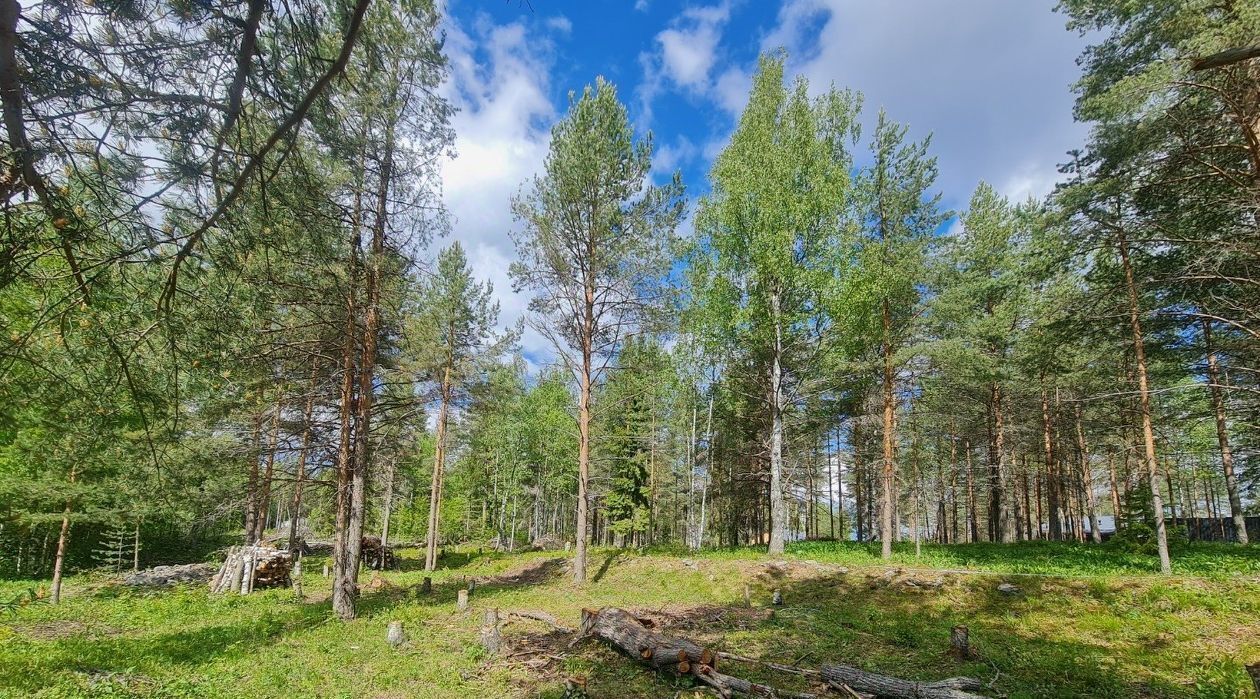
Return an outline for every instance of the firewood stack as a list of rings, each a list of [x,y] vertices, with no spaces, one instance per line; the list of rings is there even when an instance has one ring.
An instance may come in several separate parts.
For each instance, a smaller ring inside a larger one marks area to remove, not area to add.
[[[397,564],[394,553],[391,547],[382,545],[380,538],[373,536],[364,536],[362,540],[361,549],[362,563],[373,570],[397,569]]]
[[[290,585],[290,575],[292,568],[292,560],[288,552],[265,546],[255,545],[253,546],[235,546],[230,548],[222,565],[210,583],[211,592],[222,593],[233,591],[246,594],[256,588],[286,586]]]

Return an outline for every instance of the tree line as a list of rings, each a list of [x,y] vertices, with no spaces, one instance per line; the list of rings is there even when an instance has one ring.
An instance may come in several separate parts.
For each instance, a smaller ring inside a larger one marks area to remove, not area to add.
[[[711,166],[705,194],[689,202],[680,175],[654,176],[652,136],[637,133],[614,85],[601,79],[572,95],[541,169],[513,199],[514,285],[532,298],[528,323],[555,348],[555,362],[537,368],[519,351],[520,325],[503,331],[490,285],[475,278],[460,244],[435,242],[451,227],[441,202],[438,164],[452,153],[451,106],[438,92],[446,73],[436,6],[424,0],[195,6],[161,1],[24,6],[5,0],[0,13],[0,87],[5,123],[0,317],[5,325],[0,424],[0,573],[52,579],[55,598],[65,569],[120,563],[124,533],[131,533],[133,563],[173,561],[229,542],[332,537],[334,610],[353,618],[364,534],[419,544],[432,570],[446,544],[474,540],[508,549],[549,541],[574,543],[576,580],[584,580],[589,545],[767,546],[771,554],[804,537],[896,543],[1101,539],[1103,517],[1113,517],[1119,539],[1158,555],[1165,573],[1186,518],[1213,518],[1226,536],[1246,542],[1245,502],[1256,502],[1258,288],[1253,271],[1260,227],[1260,68],[1246,50],[1260,28],[1246,7],[1070,0],[1059,5],[1071,27],[1100,37],[1082,56],[1076,114],[1092,128],[1051,196],[1014,203],[981,182],[962,212],[942,207],[932,146],[880,110],[869,120],[860,94],[787,78],[783,53],[763,55],[735,133]]]

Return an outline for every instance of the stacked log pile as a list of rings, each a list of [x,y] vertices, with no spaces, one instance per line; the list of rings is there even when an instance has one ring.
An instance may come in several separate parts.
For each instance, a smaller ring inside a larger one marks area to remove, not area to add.
[[[361,549],[362,563],[369,568],[376,570],[390,570],[397,569],[397,562],[392,547],[383,546],[379,537],[371,536],[364,536],[362,540]]]
[[[234,546],[229,549],[223,564],[210,582],[211,592],[222,593],[233,591],[246,594],[256,588],[286,586],[290,584],[292,561],[289,552],[263,546]]]

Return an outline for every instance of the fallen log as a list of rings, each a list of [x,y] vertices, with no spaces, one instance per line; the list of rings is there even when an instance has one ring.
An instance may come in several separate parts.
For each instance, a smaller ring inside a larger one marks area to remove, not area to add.
[[[975,678],[957,677],[935,682],[919,682],[868,672],[848,665],[830,664],[821,666],[820,671],[821,677],[831,687],[842,690],[846,689],[884,699],[986,699],[982,696],[965,690],[978,690],[984,685]]]
[[[607,642],[628,655],[657,670],[667,670],[682,675],[691,675],[701,682],[713,688],[723,697],[737,695],[799,699],[814,699],[816,695],[790,692],[725,674],[717,670],[718,653],[685,638],[668,636],[650,629],[639,619],[625,610],[610,607],[597,610],[583,609],[578,638],[595,637]]]

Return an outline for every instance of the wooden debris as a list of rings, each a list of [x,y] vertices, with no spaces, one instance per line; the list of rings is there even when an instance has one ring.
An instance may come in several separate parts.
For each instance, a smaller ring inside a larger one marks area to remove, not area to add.
[[[572,633],[574,629],[561,625],[554,616],[544,611],[532,610],[517,610],[506,613],[509,618],[515,618],[532,620],[541,622],[547,625],[556,631],[564,633]]]
[[[265,587],[290,586],[292,562],[289,552],[263,546],[234,546],[229,549],[223,564],[210,583],[211,592],[220,593],[235,590],[246,595],[256,587]]]
[[[159,566],[125,575],[122,581],[124,585],[135,587],[163,587],[186,583],[203,583],[212,579],[216,572],[217,568],[211,564],[195,563],[185,565]]]
[[[951,678],[937,682],[918,682],[864,671],[848,665],[833,664],[820,666],[821,677],[831,687],[842,691],[848,690],[890,699],[985,699],[980,695],[966,691],[978,689],[983,685],[979,680],[965,677]]]
[[[382,545],[381,538],[373,536],[363,536],[361,544],[361,559],[364,565],[375,570],[398,569],[397,561],[392,547]]]
[[[1258,697],[1260,697],[1260,662],[1252,664],[1246,666],[1246,670],[1250,677]]]
[[[584,609],[578,638],[593,636],[605,641],[632,657],[655,669],[691,675],[704,684],[714,688],[722,696],[743,695],[797,699],[813,699],[814,695],[793,693],[725,674],[717,669],[718,654],[688,639],[668,636],[647,628],[642,621],[625,610],[610,607],[598,610]]]

